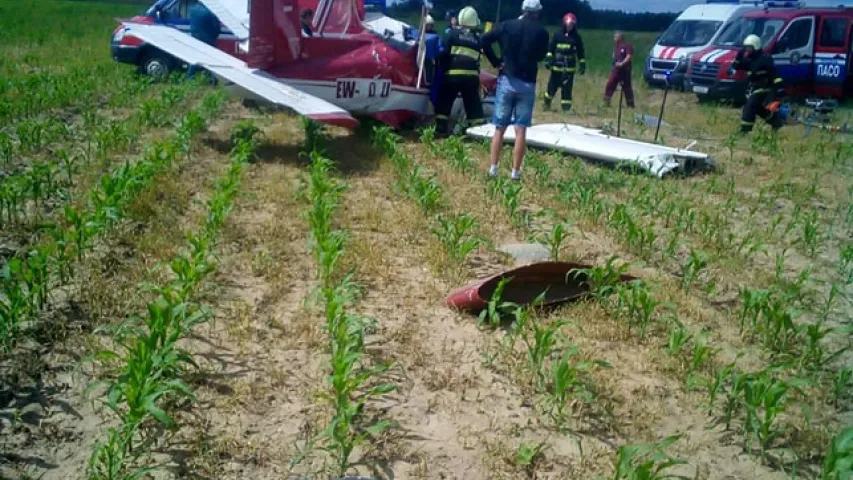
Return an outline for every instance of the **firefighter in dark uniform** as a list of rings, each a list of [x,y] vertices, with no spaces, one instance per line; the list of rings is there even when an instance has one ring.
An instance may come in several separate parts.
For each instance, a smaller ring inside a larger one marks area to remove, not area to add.
[[[438,100],[436,108],[436,133],[440,135],[450,134],[448,120],[453,105],[458,95],[461,94],[469,126],[484,124],[484,116],[480,93],[480,61],[482,50],[480,37],[477,31],[481,23],[475,9],[469,6],[461,10],[458,17],[458,28],[452,29],[442,42],[443,51],[439,61],[444,74],[438,93]]]
[[[780,102],[776,101],[784,96],[784,90],[782,86],[782,79],[777,75],[772,57],[761,50],[761,42],[759,37],[755,35],[748,35],[744,41],[744,48],[738,52],[737,56],[731,67],[731,72],[740,70],[747,71],[749,86],[746,103],[743,108],[742,113],[741,131],[746,134],[752,130],[757,116],[763,118],[775,131],[782,127],[783,121],[777,110]]]
[[[550,69],[551,73],[544,99],[544,107],[550,110],[552,101],[558,89],[561,88],[561,107],[564,112],[568,112],[572,105],[572,94],[575,72],[584,75],[586,70],[584,44],[576,28],[576,16],[569,12],[563,18],[563,28],[554,34],[551,40],[548,53],[545,60],[546,68]]]

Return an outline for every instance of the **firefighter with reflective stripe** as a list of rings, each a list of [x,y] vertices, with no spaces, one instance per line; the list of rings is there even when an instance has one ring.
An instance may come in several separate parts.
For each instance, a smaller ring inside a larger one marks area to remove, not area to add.
[[[479,75],[482,50],[480,37],[477,31],[481,23],[474,8],[468,6],[461,10],[458,17],[458,27],[450,31],[442,42],[443,51],[439,61],[444,74],[438,93],[438,103],[436,107],[436,133],[440,135],[449,134],[448,118],[457,96],[461,94],[469,125],[484,124],[484,116],[480,93],[481,89]]]
[[[783,124],[782,116],[777,111],[779,104],[777,100],[785,96],[781,78],[777,75],[772,56],[762,51],[760,38],[755,35],[748,35],[744,41],[744,48],[739,51],[731,68],[731,74],[735,71],[746,71],[749,85],[747,100],[742,111],[741,131],[745,133],[752,131],[757,115],[769,123],[774,130],[778,130]]]
[[[554,34],[551,40],[548,53],[545,60],[546,68],[550,69],[551,73],[544,99],[545,108],[550,109],[552,101],[558,89],[561,88],[561,107],[564,112],[569,111],[572,105],[572,94],[575,72],[584,75],[586,66],[583,41],[576,28],[576,16],[569,12],[563,18],[563,28]]]

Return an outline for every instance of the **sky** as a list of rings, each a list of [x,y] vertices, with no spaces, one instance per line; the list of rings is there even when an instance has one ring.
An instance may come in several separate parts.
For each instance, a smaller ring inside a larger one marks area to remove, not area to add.
[[[633,0],[589,0],[591,6],[596,9],[611,9],[631,11],[648,11],[657,12],[680,11],[690,5],[706,3],[702,0],[645,0],[641,1]],[[853,6],[853,0],[807,0],[807,5],[822,6],[836,6],[841,4],[851,6]]]

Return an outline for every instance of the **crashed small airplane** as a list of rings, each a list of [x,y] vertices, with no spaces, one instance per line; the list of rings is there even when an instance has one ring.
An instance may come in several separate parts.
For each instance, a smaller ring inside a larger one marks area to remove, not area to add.
[[[424,28],[427,8],[423,6],[421,23],[418,30],[384,16],[365,19],[364,0],[201,0],[236,37],[236,53],[232,55],[206,44],[175,28],[134,19],[122,21],[123,41],[148,43],[188,64],[203,68],[227,84],[233,84],[242,96],[264,100],[293,110],[319,122],[353,128],[358,124],[356,117],[370,116],[394,127],[428,119],[434,114],[424,69],[427,56],[438,54],[429,48]],[[306,7],[314,11],[312,35],[303,34],[299,14]],[[484,72],[481,76],[485,92],[494,90],[496,78]]]

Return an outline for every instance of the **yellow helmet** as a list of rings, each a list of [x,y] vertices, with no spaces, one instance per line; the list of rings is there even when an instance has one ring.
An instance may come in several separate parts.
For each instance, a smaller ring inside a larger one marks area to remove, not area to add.
[[[757,35],[751,34],[746,37],[743,43],[744,47],[751,47],[756,50],[759,50],[761,47],[761,40]]]
[[[476,11],[472,6],[467,6],[461,10],[458,16],[458,22],[460,26],[467,28],[478,28],[480,25],[480,20]]]

